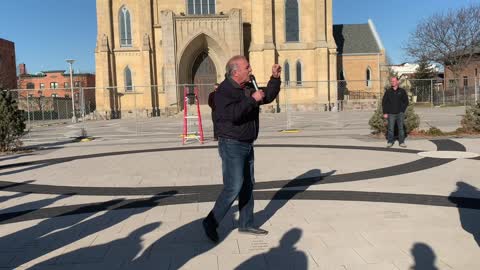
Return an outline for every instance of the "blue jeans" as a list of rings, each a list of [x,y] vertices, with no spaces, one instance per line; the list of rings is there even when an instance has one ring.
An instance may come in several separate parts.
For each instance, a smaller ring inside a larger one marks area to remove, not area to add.
[[[212,212],[217,224],[221,221],[229,210],[234,201],[238,198],[239,202],[239,211],[240,215],[239,224],[240,228],[253,227],[253,211],[254,207],[253,188],[255,182],[254,175],[254,152],[253,143],[247,143],[219,137],[219,153],[222,160],[222,165],[223,181],[224,187],[216,201]]]
[[[394,136],[395,124],[397,125],[398,129],[398,138],[399,144],[400,144],[404,143],[405,139],[404,122],[404,114],[405,113],[401,112],[397,114],[388,114],[388,126],[387,137],[388,143],[392,143],[393,144],[395,140]]]

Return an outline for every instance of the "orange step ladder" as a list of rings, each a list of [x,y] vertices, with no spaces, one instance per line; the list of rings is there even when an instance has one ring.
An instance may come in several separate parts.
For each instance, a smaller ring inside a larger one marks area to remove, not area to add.
[[[185,144],[189,140],[198,140],[202,145],[204,141],[204,136],[203,132],[202,121],[198,96],[199,91],[197,87],[193,87],[193,92],[191,92],[190,88],[186,86],[184,89],[184,109],[183,126],[183,130],[182,143]]]

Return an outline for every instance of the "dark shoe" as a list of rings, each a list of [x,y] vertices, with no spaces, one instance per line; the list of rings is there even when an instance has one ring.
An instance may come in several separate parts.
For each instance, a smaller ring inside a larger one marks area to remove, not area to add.
[[[213,214],[213,212],[210,212],[208,215],[202,222],[203,227],[206,235],[212,242],[216,243],[219,241],[219,237],[217,232],[216,229],[218,226],[218,224]]]
[[[249,234],[256,235],[267,235],[268,233],[269,232],[260,228],[257,228],[249,227],[247,228],[240,228],[238,229],[239,233]]]

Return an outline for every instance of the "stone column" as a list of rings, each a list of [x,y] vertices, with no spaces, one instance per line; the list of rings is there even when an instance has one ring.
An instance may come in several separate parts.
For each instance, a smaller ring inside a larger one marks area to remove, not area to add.
[[[178,110],[177,101],[178,103],[177,90],[176,57],[176,47],[175,26],[174,15],[172,11],[168,10],[163,10],[165,11],[161,11],[160,20],[162,31],[163,62],[164,68],[164,79],[166,102],[167,109],[174,110]]]

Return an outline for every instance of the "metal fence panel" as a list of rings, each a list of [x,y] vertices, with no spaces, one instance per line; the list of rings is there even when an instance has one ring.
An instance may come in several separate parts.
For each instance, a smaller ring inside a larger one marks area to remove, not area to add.
[[[175,124],[165,128],[180,135],[182,131],[183,89],[198,87],[202,118],[209,120],[202,122],[208,127],[204,130],[211,130],[210,109],[207,104],[209,95],[213,90],[213,84],[196,85],[180,84],[178,85],[115,87],[102,88],[88,87],[76,87],[72,89],[23,89],[11,90],[16,98],[20,109],[24,111],[29,129],[34,131],[46,126],[54,126],[50,129],[57,129],[58,136],[70,131],[67,126],[71,129],[85,129],[89,135],[102,134],[102,136],[143,136],[161,134],[160,128],[152,130],[151,126],[156,124],[158,117],[173,116],[178,120]],[[319,81],[283,82],[279,96],[271,103],[261,107],[262,113],[275,113],[275,117],[283,119],[286,129],[301,127],[301,113],[325,113],[343,111],[373,111],[378,105],[387,86],[382,81],[348,80],[338,81]],[[402,80],[400,86],[406,89],[412,102],[431,106],[462,105],[471,105],[478,101],[480,93],[480,78],[471,78],[458,81],[446,81],[437,79],[419,80],[412,79]],[[101,128],[110,127],[110,123],[102,126],[93,122],[117,120],[128,125],[110,133],[101,133]],[[72,116],[79,121],[72,126]],[[266,86],[266,82],[259,82],[260,87]]]

